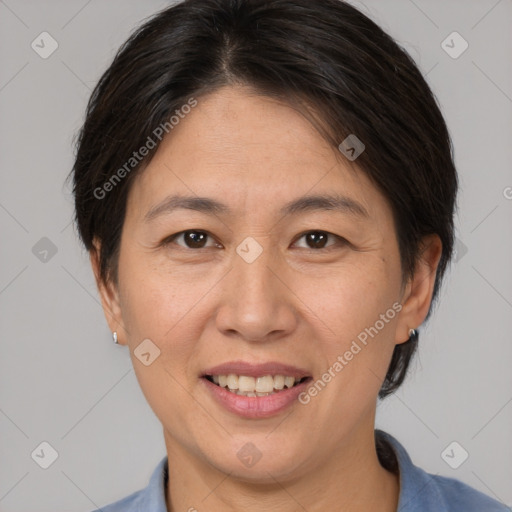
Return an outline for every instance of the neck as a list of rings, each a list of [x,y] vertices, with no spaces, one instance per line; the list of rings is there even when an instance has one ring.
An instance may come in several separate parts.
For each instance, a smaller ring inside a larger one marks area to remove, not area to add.
[[[344,512],[396,512],[399,498],[399,478],[382,467],[377,456],[372,423],[372,427],[355,433],[326,460],[297,476],[279,479],[273,478],[270,483],[256,484],[234,478],[218,470],[202,459],[197,458],[164,432],[169,462],[169,483],[166,494],[168,512],[203,510],[207,509],[211,512],[260,511],[266,509],[282,512],[338,510]]]

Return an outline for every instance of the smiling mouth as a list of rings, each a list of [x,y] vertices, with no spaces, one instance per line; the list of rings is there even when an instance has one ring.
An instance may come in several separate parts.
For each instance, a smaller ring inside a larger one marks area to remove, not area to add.
[[[261,397],[280,393],[311,379],[310,377],[296,378],[292,376],[278,375],[267,375],[256,377],[241,375],[230,374],[228,375],[205,375],[204,378],[216,385],[234,394],[249,397]]]

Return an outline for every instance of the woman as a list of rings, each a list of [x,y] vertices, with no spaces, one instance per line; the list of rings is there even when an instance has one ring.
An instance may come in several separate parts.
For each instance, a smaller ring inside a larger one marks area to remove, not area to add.
[[[376,403],[400,387],[417,346],[419,326],[428,318],[452,253],[457,179],[448,131],[433,95],[410,57],[383,31],[355,8],[338,0],[187,0],[154,16],[127,41],[93,92],[79,139],[73,175],[77,226],[91,258],[106,317],[115,342],[129,347],[136,375],[150,406],[162,423],[167,453],[155,470],[147,488],[101,510],[106,511],[252,510],[431,511],[502,511],[507,507],[456,480],[428,474],[413,465],[403,446],[393,437],[375,428]]]

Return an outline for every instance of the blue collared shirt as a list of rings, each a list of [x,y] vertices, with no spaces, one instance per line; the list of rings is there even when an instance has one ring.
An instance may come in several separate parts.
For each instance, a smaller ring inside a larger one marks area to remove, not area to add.
[[[414,465],[404,447],[392,436],[380,430],[376,430],[376,435],[387,441],[395,454],[398,464],[400,479],[400,492],[397,512],[512,512],[508,507],[456,479],[430,474]],[[168,462],[165,456],[159,463],[154,471],[146,488],[134,493],[123,499],[93,512],[167,512],[165,496]]]

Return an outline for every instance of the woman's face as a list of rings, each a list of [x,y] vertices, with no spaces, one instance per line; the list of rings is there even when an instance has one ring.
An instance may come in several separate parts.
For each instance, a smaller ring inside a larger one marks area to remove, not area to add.
[[[304,475],[349,446],[349,441],[373,431],[376,400],[395,345],[407,340],[410,327],[417,327],[427,313],[431,280],[421,305],[409,285],[402,287],[400,258],[390,205],[372,183],[337,151],[331,148],[300,113],[270,98],[255,95],[243,88],[225,88],[199,99],[196,107],[177,124],[130,190],[121,242],[118,272],[119,287],[102,297],[118,321],[109,318],[110,327],[118,332],[121,343],[129,345],[135,371],[146,398],[163,425],[168,449],[243,479],[262,482]],[[228,383],[249,391],[275,389],[272,395],[242,396],[220,387],[213,380],[223,384],[229,373]],[[295,378],[303,381],[289,390]]]

